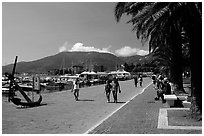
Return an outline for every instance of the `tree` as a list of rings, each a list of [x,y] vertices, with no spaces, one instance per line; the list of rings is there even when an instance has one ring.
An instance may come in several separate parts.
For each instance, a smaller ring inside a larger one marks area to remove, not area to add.
[[[196,51],[198,51],[200,56],[202,54],[201,50],[202,46],[202,20],[201,16],[202,10],[202,3],[184,2],[138,2],[122,2],[124,3],[118,2],[115,8],[115,16],[117,21],[120,21],[122,15],[126,14],[131,16],[131,19],[126,23],[132,23],[133,27],[133,31],[135,31],[138,39],[141,39],[142,42],[146,42],[149,41],[149,47],[150,51],[155,52],[156,50],[160,50],[164,45],[166,49],[171,49],[171,61],[170,70],[172,82],[175,84],[177,92],[183,91],[182,74],[182,43],[183,45],[182,36],[182,32],[186,32],[189,38],[190,57],[191,67],[191,71],[192,75],[191,80],[192,92],[195,97],[195,106],[201,114],[202,112],[202,78],[201,74],[202,70],[201,63],[201,56],[196,57]]]
[[[202,114],[202,69],[202,4],[201,2],[199,3],[194,3],[186,4],[186,8],[182,10],[185,10],[183,11],[188,12],[188,14],[185,14],[183,18],[183,24],[186,34],[189,38],[189,43],[190,57],[191,77],[191,86],[193,98],[191,109],[191,110],[193,113],[193,115],[200,114]]]
[[[136,31],[137,38],[141,39],[142,42],[147,42],[150,37],[149,46],[151,51],[151,48],[153,52],[158,49],[163,47],[164,46],[170,47],[172,50],[172,60],[173,62],[170,69],[172,74],[172,80],[171,80],[175,87],[175,91],[178,92],[183,92],[182,73],[181,60],[182,56],[181,54],[182,52],[181,47],[180,36],[179,31],[176,31],[176,28],[175,23],[173,20],[176,14],[171,14],[170,16],[169,10],[174,11],[171,7],[176,5],[177,4],[163,3],[164,2],[157,3],[136,3],[132,2],[134,3],[120,3],[116,6],[115,13],[117,21],[119,21],[119,20],[123,14],[126,14],[131,15],[132,18],[127,22],[133,24],[133,31]]]

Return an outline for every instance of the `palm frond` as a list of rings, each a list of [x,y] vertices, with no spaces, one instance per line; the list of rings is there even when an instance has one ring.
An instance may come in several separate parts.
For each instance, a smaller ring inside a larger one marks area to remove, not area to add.
[[[125,2],[120,2],[116,4],[115,9],[115,17],[117,22],[121,21],[120,20],[120,19],[125,12],[125,8],[127,3]]]

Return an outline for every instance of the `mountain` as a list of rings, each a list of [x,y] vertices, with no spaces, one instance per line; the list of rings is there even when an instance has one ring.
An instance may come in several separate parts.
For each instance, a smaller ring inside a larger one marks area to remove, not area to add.
[[[112,54],[107,53],[89,52],[62,52],[55,55],[46,57],[38,60],[27,62],[18,62],[16,68],[16,72],[23,73],[21,72],[34,73],[45,73],[48,71],[56,69],[60,69],[60,67],[68,68],[72,66],[73,65],[80,65],[85,67],[88,65],[96,65],[100,66],[102,65],[108,70],[115,70],[117,64],[124,64],[125,62],[118,57]],[[9,64],[11,65],[3,66],[2,70],[3,74],[5,72],[11,72],[13,67],[13,64]]]
[[[132,64],[136,64],[139,60],[139,59],[143,57],[144,56],[137,55],[133,55],[135,56],[123,57],[119,57],[120,59],[129,64],[134,63]]]
[[[152,56],[151,54],[145,56],[141,56],[137,55],[129,57],[118,57],[112,54],[107,53],[91,52],[62,52],[55,55],[49,56],[38,60],[27,62],[18,62],[16,68],[16,72],[21,73],[25,72],[26,73],[46,73],[51,70],[58,69],[63,68],[61,67],[68,68],[69,68],[74,65],[79,65],[84,67],[84,68],[90,65],[92,65],[103,66],[107,70],[114,70],[116,69],[116,65],[120,65],[125,63],[125,62],[129,64],[133,63],[134,64],[141,63],[145,61],[151,60]],[[3,73],[7,72],[11,73],[13,67],[13,63],[2,67],[2,71]]]

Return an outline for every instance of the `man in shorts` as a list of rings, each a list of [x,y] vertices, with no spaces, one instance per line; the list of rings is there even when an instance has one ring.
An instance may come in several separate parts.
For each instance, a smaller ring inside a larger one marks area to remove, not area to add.
[[[75,82],[74,80],[73,83],[73,87],[72,92],[75,92],[72,94],[74,94],[76,102],[77,101],[79,100],[79,78],[76,78]]]

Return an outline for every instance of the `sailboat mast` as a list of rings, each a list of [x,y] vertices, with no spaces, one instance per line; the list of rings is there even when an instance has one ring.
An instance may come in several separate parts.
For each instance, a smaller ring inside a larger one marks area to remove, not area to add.
[[[63,60],[63,76],[65,73],[65,67],[66,69],[65,64],[65,57]]]
[[[62,63],[60,67],[59,73],[59,75],[62,69],[62,73],[64,76],[66,67],[65,64],[65,56],[62,61]]]

